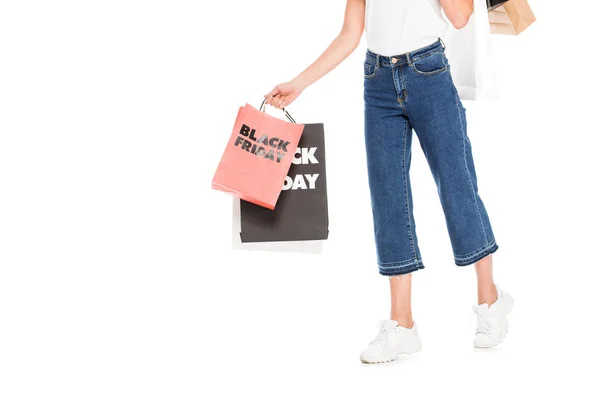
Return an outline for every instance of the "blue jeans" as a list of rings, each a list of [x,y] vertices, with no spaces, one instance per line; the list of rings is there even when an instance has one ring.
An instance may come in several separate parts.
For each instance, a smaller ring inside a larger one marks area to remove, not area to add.
[[[416,235],[410,179],[411,147],[413,128],[416,133],[437,186],[454,255],[455,264],[459,266],[470,265],[498,249],[484,204],[479,196],[470,140],[467,135],[465,111],[452,79],[443,44],[439,40],[429,46],[404,54],[391,57],[382,56],[367,50],[364,69],[365,133],[368,172],[379,273],[386,276],[402,275],[424,268]]]

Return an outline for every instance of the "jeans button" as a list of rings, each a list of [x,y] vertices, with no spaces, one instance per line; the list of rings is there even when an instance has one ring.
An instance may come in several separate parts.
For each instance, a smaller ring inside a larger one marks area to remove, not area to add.
[[[392,63],[394,64],[398,61],[397,58],[393,57],[391,60]]]

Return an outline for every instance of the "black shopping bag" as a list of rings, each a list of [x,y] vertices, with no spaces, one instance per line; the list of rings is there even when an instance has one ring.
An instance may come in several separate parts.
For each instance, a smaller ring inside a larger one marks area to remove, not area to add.
[[[324,127],[322,123],[306,124],[304,129],[281,193],[274,210],[270,210],[242,200],[241,205],[241,239],[242,243],[251,242],[320,240],[328,239],[328,215],[325,154]]]
[[[488,11],[491,11],[509,1],[507,0],[487,0],[487,3]]]

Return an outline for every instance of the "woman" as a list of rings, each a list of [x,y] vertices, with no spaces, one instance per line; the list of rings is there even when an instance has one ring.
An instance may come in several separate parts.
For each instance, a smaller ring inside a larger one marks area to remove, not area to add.
[[[466,130],[465,111],[451,77],[441,38],[448,26],[441,9],[457,30],[467,25],[473,11],[473,0],[348,0],[343,27],[340,34],[317,60],[293,80],[276,86],[266,97],[266,102],[281,109],[293,102],[304,90],[338,65],[357,47],[365,27],[368,48],[364,65],[365,136],[368,172],[379,273],[390,278],[391,300],[391,318],[381,322],[379,334],[361,354],[361,361],[368,363],[390,362],[402,353],[414,353],[422,348],[411,310],[411,273],[424,268],[416,237],[409,172],[413,128],[417,135],[436,183],[443,208],[454,255],[455,264],[459,266],[476,265],[478,305],[473,307],[479,322],[474,341],[474,347],[493,347],[504,339],[508,326],[506,317],[512,306],[513,299],[494,285],[492,270],[492,254],[498,249],[485,207],[479,196],[470,142]]]

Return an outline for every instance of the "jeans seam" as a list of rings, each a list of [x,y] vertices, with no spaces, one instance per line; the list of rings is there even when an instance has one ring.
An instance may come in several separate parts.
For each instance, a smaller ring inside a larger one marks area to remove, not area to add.
[[[423,261],[418,259],[411,259],[413,258],[406,260],[402,261],[390,262],[384,263],[378,262],[379,267],[383,269],[390,269],[399,267],[403,267],[410,266],[415,264],[419,264]]]
[[[422,262],[418,261],[408,265],[388,268],[379,268],[379,272],[381,275],[388,276],[405,275],[425,268]]]
[[[414,242],[412,229],[412,225],[410,211],[410,205],[408,193],[408,185],[406,163],[406,147],[408,131],[408,121],[405,121],[405,128],[403,138],[403,154],[402,161],[404,180],[404,188],[405,200],[406,214],[408,225],[408,231],[414,258],[417,259],[417,255]]]
[[[403,112],[406,116],[407,113],[403,103],[406,99],[407,95],[407,94],[406,90],[404,90],[405,84],[404,80],[403,71],[404,66],[402,65],[398,66],[400,76],[402,81],[402,94],[400,93],[398,92],[397,81],[396,75],[395,75],[393,66],[390,67],[390,71],[391,71],[394,88],[397,97],[397,101],[400,105]],[[402,97],[400,96],[403,94],[406,94],[406,96]]]
[[[375,63],[373,66],[373,72],[370,74],[364,74],[364,78],[367,79],[371,79],[375,77],[376,76],[378,69],[378,67]]]
[[[414,63],[410,63],[412,64],[410,65],[415,72],[420,75],[425,76],[434,76],[439,75],[447,71],[448,71],[449,67],[447,66],[437,70],[428,72],[424,72],[419,70],[418,69]]]
[[[476,194],[471,174],[468,168],[467,162],[466,151],[466,128],[464,118],[464,114],[460,107],[458,95],[459,94],[455,93],[456,104],[459,115],[459,120],[461,127],[463,143],[463,159],[465,167],[469,180],[476,210],[479,218],[480,224],[485,242],[488,243],[488,240],[480,210],[477,201],[477,194]]]
[[[412,58],[407,55],[408,61],[408,65],[418,74],[424,76],[435,76],[447,71],[449,68],[448,64],[444,61],[444,53],[443,49],[438,51],[433,51],[426,54],[420,57]],[[444,65],[444,67],[433,71],[424,72],[419,70],[415,64],[415,62],[435,54],[437,53],[442,53],[442,57]]]
[[[442,53],[445,51],[442,49],[434,49],[424,54],[416,56],[417,57],[411,57],[411,61],[417,61],[432,55],[438,53]]]
[[[406,87],[406,83],[404,77],[404,65],[401,65],[400,68],[399,73],[401,78],[402,84],[402,95],[403,95],[401,104],[403,110],[406,115],[408,115],[405,107],[404,102],[407,100],[408,94]]]
[[[495,252],[498,248],[498,244],[494,241],[481,248],[474,254],[468,257],[463,258],[454,256],[456,264],[460,266],[464,266],[472,264],[482,259],[486,256]]]
[[[484,252],[490,248],[491,248],[498,244],[494,241],[492,241],[485,244],[485,245],[474,251],[466,254],[460,255],[454,255],[454,258],[459,261],[471,259],[472,258],[483,252]]]

